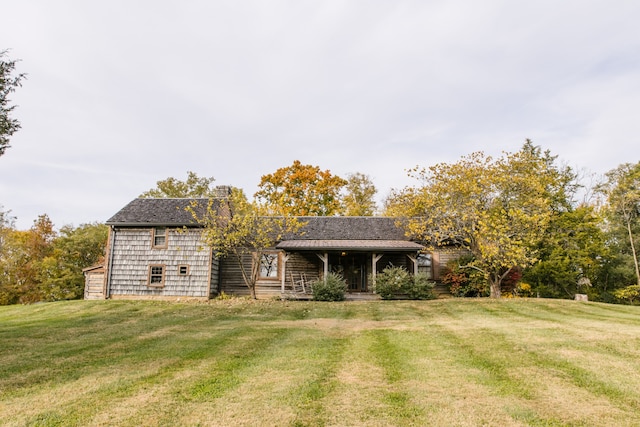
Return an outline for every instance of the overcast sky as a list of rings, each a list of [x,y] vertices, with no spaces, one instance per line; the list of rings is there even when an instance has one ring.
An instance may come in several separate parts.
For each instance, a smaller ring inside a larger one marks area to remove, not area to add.
[[[2,5],[0,49],[11,49],[8,57],[22,59],[17,68],[29,77],[11,99],[19,106],[13,114],[23,125],[0,160],[0,204],[18,218],[17,228],[28,229],[39,214],[47,213],[57,226],[105,221],[129,201],[169,176],[185,179],[188,171],[215,178],[218,185],[234,185],[252,196],[261,176],[299,160],[344,177],[353,171],[370,175],[383,198],[390,189],[412,184],[405,169],[455,160],[478,149],[493,155],[518,150],[527,137],[576,168],[599,175],[625,162],[639,162],[640,107],[640,1],[413,0],[169,1],[53,1],[9,0]]]

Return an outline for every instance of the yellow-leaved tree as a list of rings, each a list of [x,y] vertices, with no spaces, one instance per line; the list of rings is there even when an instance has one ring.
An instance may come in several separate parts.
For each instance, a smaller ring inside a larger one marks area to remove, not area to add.
[[[255,197],[261,204],[279,208],[285,214],[292,216],[329,216],[339,214],[341,209],[340,191],[347,184],[346,180],[338,176],[331,174],[329,170],[322,171],[318,166],[304,165],[296,159],[291,166],[280,168],[273,173],[262,176],[258,191],[255,193]]]
[[[256,299],[256,284],[260,275],[260,270],[266,263],[273,261],[267,251],[272,248],[285,234],[297,232],[302,223],[287,213],[267,205],[248,201],[242,190],[233,187],[228,199],[210,198],[206,206],[202,206],[200,200],[194,200],[188,209],[196,220],[203,226],[202,240],[213,252],[217,257],[231,257],[236,261],[252,298]]]
[[[377,208],[375,200],[375,196],[378,191],[369,176],[361,173],[353,173],[348,175],[347,183],[345,187],[346,191],[342,199],[343,210],[341,215],[348,216],[373,216],[376,212]]]
[[[406,188],[393,194],[387,202],[387,215],[402,217],[408,234],[422,239],[433,248],[440,246],[453,245],[467,249],[473,256],[473,261],[463,267],[477,270],[483,273],[489,284],[491,297],[500,298],[502,280],[516,267],[526,267],[536,262],[536,245],[543,235],[552,216],[557,200],[563,200],[566,187],[563,171],[555,165],[555,158],[527,140],[520,151],[513,153],[504,153],[502,157],[495,159],[480,152],[473,153],[452,164],[442,163],[426,168],[415,168],[408,173],[421,182],[419,186]]]

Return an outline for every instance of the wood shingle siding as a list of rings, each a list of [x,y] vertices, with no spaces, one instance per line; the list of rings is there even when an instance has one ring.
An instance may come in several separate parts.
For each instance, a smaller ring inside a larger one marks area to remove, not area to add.
[[[215,272],[210,250],[204,247],[200,241],[201,229],[168,229],[166,248],[152,248],[152,228],[116,228],[112,243],[111,266],[108,279],[109,285],[109,297],[114,298],[131,296],[152,297],[182,297],[208,299],[212,294],[211,282],[215,280],[213,288],[215,294],[218,276]],[[149,286],[149,266],[164,266],[164,279],[161,286]],[[179,275],[178,265],[185,265],[189,266],[187,275]]]

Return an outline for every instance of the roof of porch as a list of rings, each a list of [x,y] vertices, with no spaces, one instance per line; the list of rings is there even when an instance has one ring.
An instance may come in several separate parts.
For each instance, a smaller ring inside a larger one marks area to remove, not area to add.
[[[410,251],[415,252],[425,248],[421,245],[415,242],[400,240],[339,240],[313,239],[311,240],[286,240],[279,243],[275,248],[287,250],[312,250],[335,251],[363,251],[370,252],[383,251],[387,252],[392,251]]]

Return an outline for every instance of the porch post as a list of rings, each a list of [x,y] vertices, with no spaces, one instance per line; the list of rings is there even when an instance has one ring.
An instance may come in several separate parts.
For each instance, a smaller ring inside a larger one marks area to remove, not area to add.
[[[285,251],[283,256],[282,259],[283,259],[281,273],[281,291],[283,295],[285,292],[286,272],[286,263],[289,258],[289,253],[288,255]]]
[[[413,262],[414,270],[414,275],[417,275],[418,273],[418,268],[417,257],[414,255],[408,254],[407,257]]]
[[[315,253],[322,260],[323,264],[323,281],[324,279],[325,281],[329,271],[329,260],[328,253],[326,252],[322,254]]]
[[[377,268],[377,263],[383,256],[383,254],[380,254],[372,253],[372,276],[373,284],[375,285],[376,280]]]

